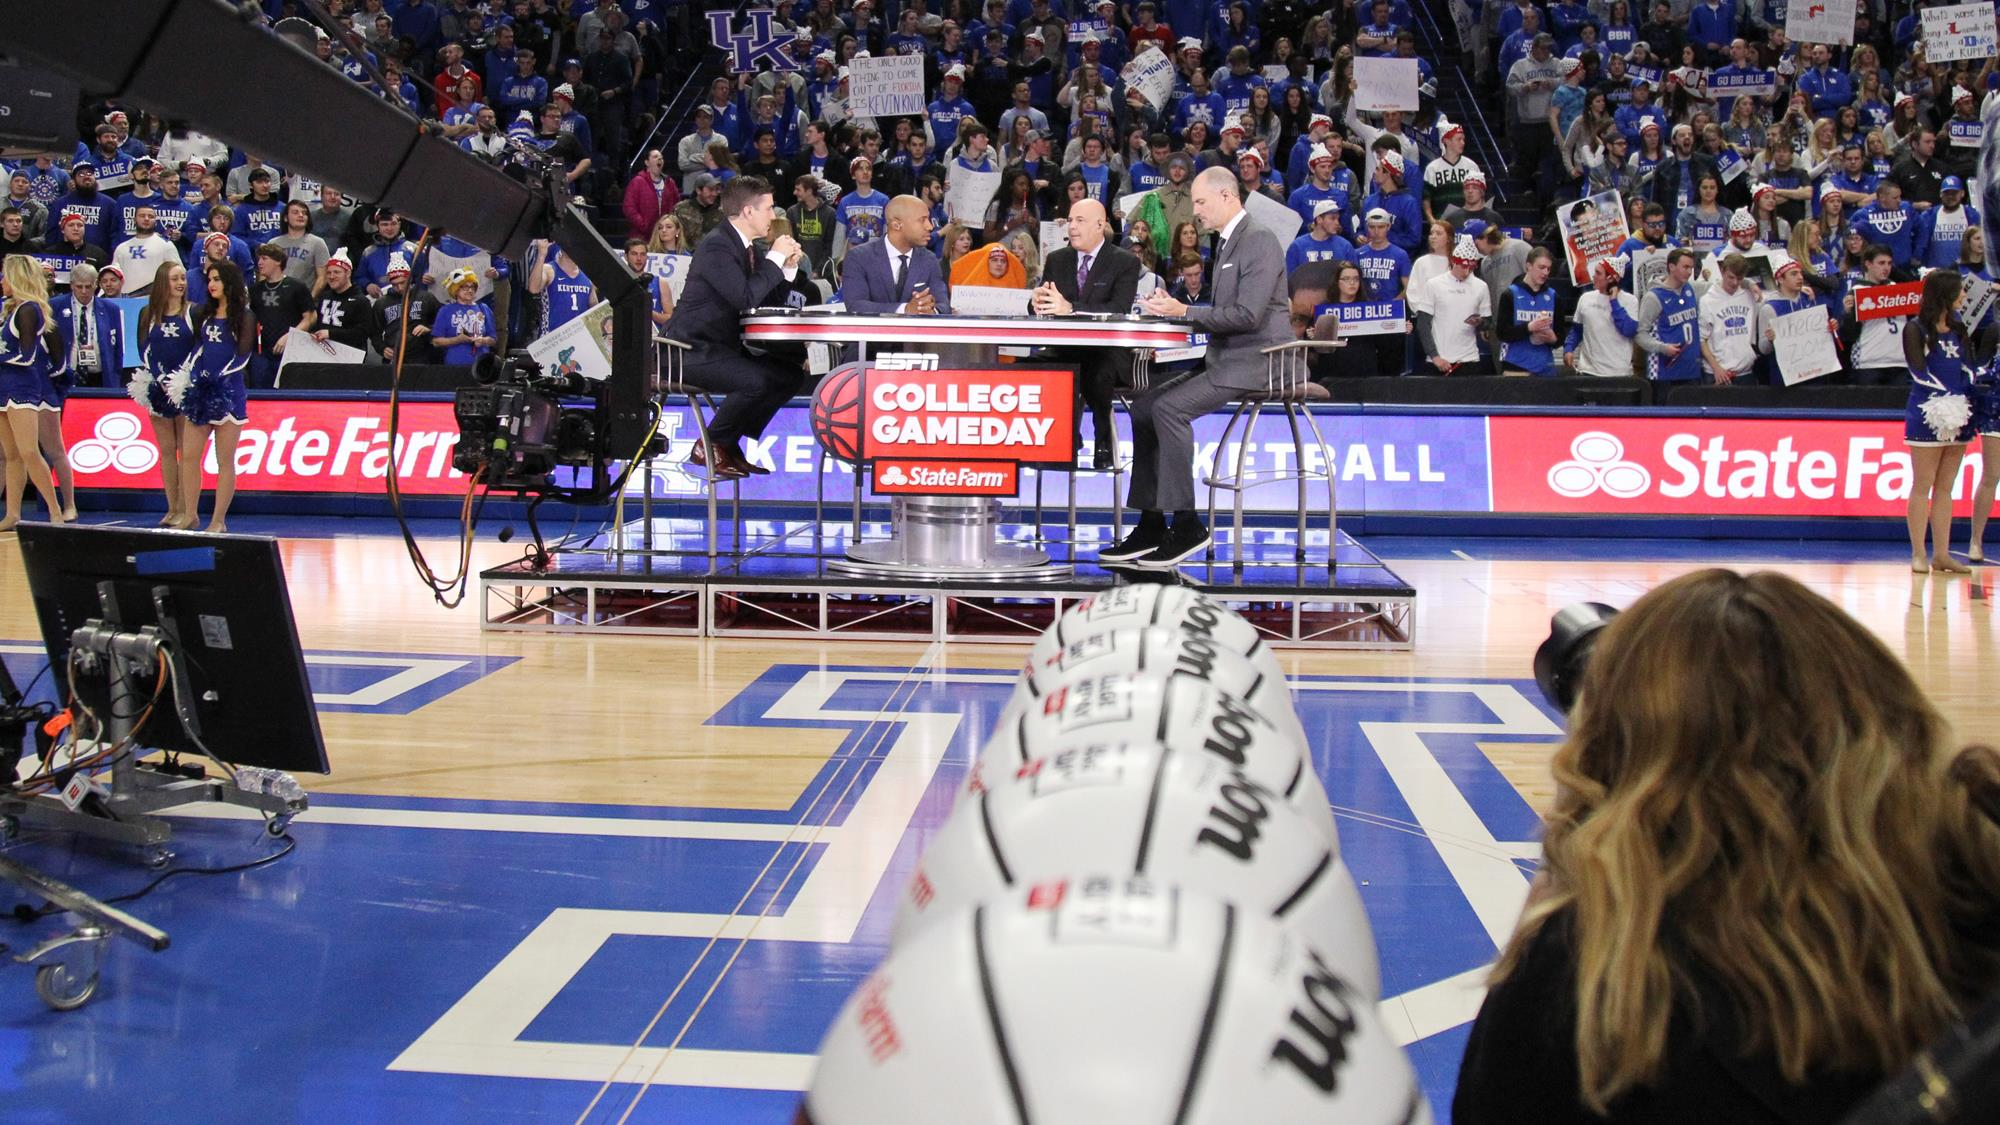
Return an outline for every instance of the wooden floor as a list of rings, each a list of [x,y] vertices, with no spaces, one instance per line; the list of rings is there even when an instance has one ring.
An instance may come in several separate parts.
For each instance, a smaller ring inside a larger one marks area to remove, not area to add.
[[[928,669],[1012,667],[1022,656],[1020,647],[657,638],[482,635],[471,607],[445,611],[416,580],[398,541],[359,535],[286,540],[285,559],[301,637],[307,649],[511,657],[517,662],[409,715],[323,714],[322,721],[334,772],[308,786],[337,793],[598,803],[615,787],[621,803],[767,809],[788,807],[840,739],[837,732],[800,731],[780,742],[702,723],[773,663],[865,664]],[[1282,661],[1293,674],[1531,678],[1531,657],[1555,608],[1585,599],[1623,606],[1660,582],[1706,562],[1399,560],[1386,560],[1418,589],[1415,651],[1400,653],[1289,652]],[[2000,666],[1995,663],[1994,571],[1983,569],[1970,580],[1912,575],[1900,562],[1810,563],[1760,561],[1755,548],[1733,543],[1720,563],[1738,569],[1782,568],[1852,613],[1908,660],[1917,677],[1964,734],[2000,732]],[[12,535],[0,540],[0,638],[29,641],[37,634]],[[1537,808],[1546,794],[1546,750],[1499,743],[1485,749]],[[507,561],[519,550],[490,541],[475,547],[474,569]],[[453,558],[454,543],[426,544],[436,561]]]

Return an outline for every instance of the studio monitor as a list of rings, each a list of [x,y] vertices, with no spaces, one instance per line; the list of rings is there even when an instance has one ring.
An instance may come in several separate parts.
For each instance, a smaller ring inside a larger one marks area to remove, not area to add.
[[[75,149],[79,92],[76,84],[43,70],[23,65],[0,55],[0,158],[30,158],[45,154],[68,157]]]

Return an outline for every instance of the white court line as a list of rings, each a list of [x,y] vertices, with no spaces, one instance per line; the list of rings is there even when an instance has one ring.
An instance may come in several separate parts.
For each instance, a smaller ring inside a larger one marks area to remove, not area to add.
[[[379,706],[469,665],[474,658],[434,658],[410,656],[374,656],[307,653],[304,658],[307,665],[380,667],[401,669],[396,673],[350,692],[313,692],[313,701],[320,705]],[[47,651],[42,645],[0,642],[0,653],[45,656]]]
[[[780,1052],[675,1049],[521,1039],[528,1027],[614,935],[723,938],[834,943],[850,942],[961,720],[956,714],[905,711],[892,720],[904,724],[850,814],[842,837],[826,848],[784,914],[755,919],[699,914],[557,908],[389,1066],[391,1070],[522,1078],[639,1083],[801,1091],[810,1081],[815,1056]],[[1438,840],[1465,839],[1472,847],[1434,844],[1497,947],[1510,933],[1526,894],[1527,876],[1475,848],[1515,855],[1534,845],[1496,841],[1419,738],[1421,732],[1556,735],[1560,729],[1510,684],[1307,680],[1292,684],[1295,690],[1473,694],[1496,718],[1485,723],[1368,723],[1361,726],[1423,830]],[[1483,999],[1487,965],[1389,997],[1381,1005],[1400,1046],[1470,1022]],[[765,712],[773,718],[885,721],[878,712],[830,710],[826,702],[846,680],[907,680],[908,672],[809,672]],[[997,677],[935,672],[923,674],[933,682],[996,682]]]
[[[371,827],[500,832],[601,837],[759,841],[780,842],[795,832],[794,824],[617,817],[590,817],[553,814],[456,812],[439,810],[320,805],[309,808],[295,819],[297,823]],[[260,820],[264,817],[255,810],[215,804],[195,804],[168,811],[167,815],[215,819]],[[838,826],[825,829],[823,835],[837,837],[846,830]]]
[[[823,852],[783,914],[720,920],[717,915],[556,909],[388,1067],[392,1070],[592,1081],[652,1082],[754,1089],[804,1089],[814,1057],[763,1052],[713,1051],[531,1041],[520,1036],[611,936],[622,934],[709,939],[720,929],[726,939],[754,935],[759,940],[849,943],[962,719],[956,714],[909,712],[896,717],[899,728],[870,781],[851,807],[844,831]],[[765,711],[772,718],[883,721],[879,712],[835,710],[825,704],[848,678],[909,678],[909,673],[862,674],[816,671],[807,673]]]

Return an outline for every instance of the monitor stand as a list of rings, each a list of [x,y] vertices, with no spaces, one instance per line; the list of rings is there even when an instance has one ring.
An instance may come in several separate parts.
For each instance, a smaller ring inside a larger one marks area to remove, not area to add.
[[[86,759],[104,748],[126,745],[113,760],[110,789],[74,793],[75,801],[44,793],[9,805],[0,801],[0,812],[17,820],[20,826],[67,831],[141,848],[148,866],[163,868],[173,857],[165,846],[171,835],[170,823],[153,813],[204,802],[249,808],[265,816],[268,834],[282,837],[294,817],[307,808],[307,795],[291,776],[280,771],[243,766],[231,777],[192,776],[136,761],[145,749],[131,744],[154,697],[154,684],[163,665],[170,681],[171,702],[184,729],[199,741],[200,725],[173,615],[166,604],[170,592],[162,585],[152,590],[161,624],[126,633],[118,628],[114,590],[108,581],[98,587],[102,617],[89,620],[72,634],[72,674],[109,678],[110,704],[99,739],[79,745],[70,759]]]

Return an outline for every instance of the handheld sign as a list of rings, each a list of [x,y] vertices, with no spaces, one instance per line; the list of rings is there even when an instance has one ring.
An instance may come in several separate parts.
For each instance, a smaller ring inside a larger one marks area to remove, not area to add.
[[[1793,0],[1786,11],[1785,30],[1788,40],[1799,43],[1822,43],[1834,45],[1851,45],[1854,41],[1856,6],[1855,0]]]
[[[1408,330],[1408,323],[1404,300],[1398,300],[1383,302],[1357,302],[1350,304],[1325,304],[1315,307],[1315,317],[1331,313],[1339,320],[1339,337],[1374,335],[1402,334]]]
[[[1790,386],[1841,370],[1841,362],[1830,331],[1826,309],[1816,306],[1810,306],[1776,318],[1773,323],[1775,335],[1774,351],[1784,385]]]
[[[925,112],[923,58],[915,54],[851,59],[849,65],[849,103],[860,116],[877,117],[921,114]]]
[[[1354,97],[1354,108],[1360,111],[1379,112],[1389,110],[1415,111],[1419,106],[1420,73],[1417,60],[1413,58],[1387,58],[1357,57],[1352,60],[1357,88]]]
[[[1996,50],[1996,11],[1991,4],[1962,4],[1921,9],[1922,36],[1928,62],[1944,62],[1964,59],[1979,60],[1994,57]]]
[[[1562,206],[1557,214],[1572,281],[1579,286],[1590,285],[1590,269],[1595,262],[1614,256],[1630,235],[1626,223],[1626,214],[1619,191],[1597,193],[1585,200]]]
[[[1777,89],[1777,72],[1771,68],[1743,73],[1725,74],[1710,72],[1707,82],[1709,93],[1713,96],[1774,96]]]
[[[1921,304],[1922,285],[1921,281],[1859,288],[1855,294],[1855,308],[1857,319],[1863,321],[1915,315]]]

